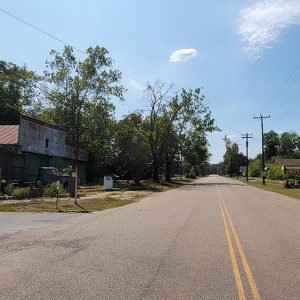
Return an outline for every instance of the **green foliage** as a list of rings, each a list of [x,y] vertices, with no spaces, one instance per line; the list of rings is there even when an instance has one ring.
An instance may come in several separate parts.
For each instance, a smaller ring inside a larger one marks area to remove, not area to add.
[[[14,189],[13,188],[11,195],[12,195],[14,199],[24,199],[28,198],[29,194],[29,188],[26,188],[18,187]]]
[[[285,132],[280,135],[280,140],[279,153],[277,154],[287,157],[294,153],[297,149],[298,148],[299,150],[299,137],[295,132],[291,131],[292,132]]]
[[[50,53],[52,60],[46,62],[45,80],[52,86],[52,92],[46,96],[53,108],[51,112],[53,120],[60,125],[66,130],[68,143],[75,145],[78,131],[81,139],[82,126],[81,122],[88,110],[92,110],[104,101],[109,101],[111,96],[123,99],[124,87],[116,85],[122,77],[120,72],[112,69],[113,60],[107,56],[109,51],[101,46],[91,47],[86,50],[87,56],[84,60],[80,61],[76,59],[72,46],[66,46],[61,54],[53,49]],[[93,124],[100,119],[88,119]],[[93,138],[97,133],[95,131]]]
[[[55,181],[54,183],[48,184],[44,189],[44,197],[49,198],[55,198],[57,194],[57,187]],[[61,197],[65,196],[65,191],[63,187],[61,186],[60,185],[59,192],[59,197]]]
[[[173,85],[167,87],[160,81],[156,81],[153,85],[149,85],[145,92],[145,95],[148,102],[150,114],[146,119],[146,127],[152,158],[152,176],[153,180],[158,180],[159,169],[165,168],[166,179],[170,180],[171,167],[178,153],[181,152],[186,136],[191,132],[197,132],[202,138],[202,142],[205,137],[205,133],[219,129],[214,124],[214,120],[211,116],[211,113],[208,108],[204,103],[204,97],[200,88],[193,89],[188,90],[184,89],[177,93],[173,93]],[[202,148],[206,148],[207,142],[203,143]]]
[[[14,188],[15,187],[11,184],[9,184],[5,183],[4,186],[4,193],[7,195],[11,196],[13,192]]]
[[[123,169],[127,171],[134,180],[136,184],[139,184],[140,179],[146,175],[150,164],[151,164],[151,154],[149,145],[146,137],[146,133],[143,128],[143,119],[141,115],[137,113],[132,113],[125,117],[120,121],[118,123],[116,127],[117,134],[116,135],[116,143],[118,151],[118,158]]]
[[[28,71],[25,66],[21,67],[15,65],[15,64],[6,62],[4,61],[0,61],[0,108],[1,106],[0,115],[0,124],[4,125],[7,124],[18,124],[19,120],[19,114],[25,112],[34,102],[34,98],[38,95],[37,91],[33,82],[40,79],[34,72]]]
[[[265,148],[265,154],[266,160],[269,160],[277,158],[300,158],[300,137],[296,132],[292,131],[288,132],[284,132],[280,135],[272,130],[264,134]]]
[[[284,178],[284,173],[281,168],[280,166],[276,165],[272,166],[268,171],[267,174],[267,178],[273,180],[283,180]]]
[[[285,188],[294,188],[295,186],[295,180],[293,179],[286,179],[284,185]]]
[[[69,167],[65,167],[62,171],[62,174],[66,176],[69,175],[70,169]]]
[[[258,159],[254,159],[256,160],[251,161],[249,165],[249,176],[252,177],[260,177],[261,173],[261,161]]]
[[[192,167],[188,173],[186,175],[187,178],[196,179],[197,176],[196,171],[194,167]]]
[[[208,151],[208,142],[204,132],[190,131],[185,136],[183,141],[182,154],[183,155],[186,162],[193,166],[199,166],[204,162],[208,161],[210,155]]]
[[[204,102],[204,97],[200,88],[187,90],[183,89],[175,93],[172,85],[166,87],[162,82],[158,81],[146,88],[145,95],[150,113],[145,118],[137,113],[128,115],[118,122],[114,117],[115,108],[111,101],[111,97],[123,100],[124,88],[120,85],[121,73],[113,68],[113,60],[109,58],[107,49],[99,46],[87,48],[85,59],[78,61],[71,46],[66,46],[61,53],[53,50],[49,53],[51,57],[46,63],[46,68],[43,78],[49,87],[48,92],[43,97],[48,101],[35,101],[37,93],[34,85],[30,79],[41,80],[34,73],[5,62],[0,62],[0,121],[4,120],[1,115],[2,109],[6,118],[13,122],[17,123],[18,113],[25,111],[29,114],[48,122],[57,124],[66,130],[66,140],[67,144],[84,148],[89,151],[89,177],[96,179],[107,173],[116,173],[122,170],[129,171],[136,181],[150,173],[152,165],[152,178],[158,181],[158,174],[165,174],[168,181],[176,169],[176,162],[180,153],[183,158],[190,166],[195,168],[196,175],[206,169],[209,156],[206,133],[219,129],[215,126],[211,113]],[[46,196],[56,196],[53,187],[45,187]],[[12,74],[18,72],[23,74],[16,79]]]
[[[234,175],[239,173],[239,167],[242,165],[246,165],[247,161],[247,160],[246,156],[241,153],[239,153],[239,149],[238,144],[234,143],[231,142],[229,138],[225,135],[224,139],[226,148],[226,151],[224,155],[224,159],[222,165],[222,174]]]
[[[114,105],[107,100],[103,99],[99,99],[98,103],[93,102],[87,107],[82,115],[81,122],[82,128],[81,133],[80,142],[89,152],[91,165],[90,172],[92,176],[98,177],[107,173],[115,172],[115,164],[117,160],[117,152],[115,143],[116,129],[116,122],[114,116]]]
[[[272,130],[264,134],[265,155],[266,160],[270,159],[270,158],[274,157],[278,154],[280,142],[279,135],[275,132]]]
[[[300,180],[300,170],[298,169],[290,169],[292,170],[288,170],[285,175],[285,179],[293,179]]]

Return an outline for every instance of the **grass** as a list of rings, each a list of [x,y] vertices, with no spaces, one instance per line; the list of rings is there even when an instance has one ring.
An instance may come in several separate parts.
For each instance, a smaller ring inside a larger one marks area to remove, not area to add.
[[[151,191],[158,192],[165,191],[170,189],[175,188],[193,181],[193,179],[189,179],[184,177],[183,176],[181,181],[179,177],[173,177],[171,182],[164,182],[164,184],[158,183],[151,180],[142,180],[139,185],[135,185],[132,181],[128,184],[126,180],[119,180],[116,182],[114,182],[114,187],[120,191]],[[93,186],[87,185],[89,186],[81,186],[78,192],[78,196],[81,197],[92,195],[96,194],[100,192],[104,192],[102,185],[97,185]]]
[[[101,211],[107,209],[121,206],[129,204],[134,202],[134,200],[128,200],[116,199],[109,197],[104,197],[106,198],[96,199],[98,198],[79,201],[78,205],[75,205],[74,200],[60,200],[58,203],[58,208],[56,209],[55,201],[45,201],[41,200],[35,201],[26,201],[14,203],[6,204],[0,204],[0,211],[5,212],[69,212],[83,213],[86,212]]]
[[[240,181],[256,187],[273,192],[280,193],[280,194],[295,198],[300,200],[300,189],[295,189],[297,188],[292,189],[288,189],[283,187],[283,181],[280,181],[266,180],[266,185],[263,185],[262,183],[262,179],[249,179],[248,183],[247,183],[245,179],[239,179]]]
[[[145,191],[160,192],[169,190],[189,183],[194,180],[183,177],[181,181],[179,177],[174,177],[171,182],[166,182],[163,184],[158,183],[148,180],[140,182],[140,185],[135,185],[131,183],[128,184],[126,180],[121,180],[115,183],[114,186],[118,191],[111,191],[108,197],[102,197],[98,194],[103,192],[103,187],[99,185],[95,186],[81,186],[78,193],[79,197],[89,196],[93,199],[83,199],[78,201],[78,205],[75,205],[73,199],[60,199],[58,203],[58,207],[56,210],[56,204],[54,199],[36,200],[29,201],[27,200],[6,204],[0,204],[0,211],[5,212],[85,212],[100,211],[106,209],[122,206],[133,202],[141,196],[139,194],[129,197],[130,199],[122,199],[112,196],[128,191]],[[126,198],[126,194],[124,193],[125,198]]]

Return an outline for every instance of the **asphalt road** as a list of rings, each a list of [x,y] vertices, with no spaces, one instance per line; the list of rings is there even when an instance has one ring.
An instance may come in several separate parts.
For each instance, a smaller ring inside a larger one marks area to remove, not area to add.
[[[209,176],[192,185],[147,197],[140,202],[123,207],[91,214],[85,214],[43,227],[0,237],[0,299],[272,299],[300,299],[300,201],[273,193],[246,186],[236,181],[215,176]]]
[[[0,237],[4,235],[14,233],[23,230],[42,227],[57,222],[70,218],[74,217],[74,214],[52,213],[34,213],[4,212],[0,212]]]

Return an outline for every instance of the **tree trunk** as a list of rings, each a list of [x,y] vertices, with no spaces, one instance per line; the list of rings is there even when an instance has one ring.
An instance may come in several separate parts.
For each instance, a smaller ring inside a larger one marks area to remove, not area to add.
[[[153,164],[152,169],[152,180],[158,182],[159,182],[159,177],[158,179],[159,172],[159,168],[157,163],[156,160]]]
[[[166,181],[171,182],[171,161],[168,160],[166,163],[165,173],[166,175]]]

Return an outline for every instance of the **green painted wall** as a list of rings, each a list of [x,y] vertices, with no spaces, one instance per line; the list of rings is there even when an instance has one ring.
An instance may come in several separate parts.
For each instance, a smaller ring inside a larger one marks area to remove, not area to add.
[[[31,154],[19,155],[14,155],[13,160],[13,179],[18,180],[35,181],[38,174],[39,168],[47,165],[50,167],[55,167],[61,172],[70,166],[75,169],[75,161],[67,159],[60,157],[48,157],[44,155],[35,154],[29,153]],[[80,184],[87,184],[87,164],[85,163],[79,162],[79,170]],[[28,170],[24,170],[27,166]],[[25,171],[27,171],[27,177]],[[26,160],[26,165],[24,164]]]
[[[24,157],[23,155],[14,155],[13,157],[13,161],[12,166],[13,170],[12,175],[13,173],[13,179],[16,180],[23,180],[24,178],[24,168],[25,164]]]

